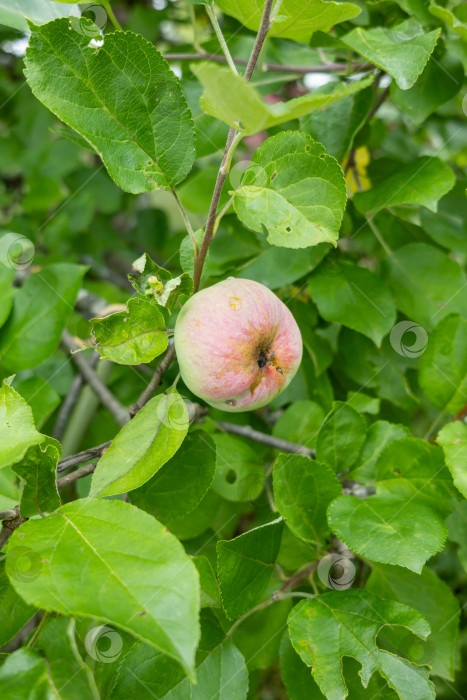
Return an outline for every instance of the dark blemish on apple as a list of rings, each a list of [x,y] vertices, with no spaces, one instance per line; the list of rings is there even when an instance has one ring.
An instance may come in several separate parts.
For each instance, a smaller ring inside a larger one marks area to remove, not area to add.
[[[230,406],[234,406],[236,405],[236,401],[234,400],[228,400],[227,399],[226,404]]]
[[[280,367],[276,367],[277,372],[278,372],[282,375],[283,375],[283,371]]]
[[[292,230],[290,226],[287,226],[286,229],[287,232],[290,232]]]
[[[262,369],[267,365],[268,361],[268,359],[265,353],[261,350],[259,354],[259,356],[257,362],[259,368]]]

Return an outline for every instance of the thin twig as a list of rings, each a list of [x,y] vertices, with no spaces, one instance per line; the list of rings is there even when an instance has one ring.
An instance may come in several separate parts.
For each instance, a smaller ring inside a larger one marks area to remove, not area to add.
[[[93,473],[99,461],[96,461],[92,463],[79,468],[63,477],[57,480],[57,488],[61,489],[77,480],[86,476]]]
[[[216,425],[227,433],[235,434],[275,448],[284,452],[302,455],[309,457],[315,457],[315,450],[299,444],[275,437],[266,433],[255,430],[247,425],[241,425],[225,422],[217,422]]]
[[[175,358],[175,350],[173,345],[167,352],[163,359],[156,369],[150,381],[147,386],[141,394],[136,403],[131,406],[129,411],[132,418],[152,397],[159,386],[162,379],[163,375]]]
[[[231,55],[214,11],[212,7],[207,4],[205,8],[212,25],[215,32],[224,55],[227,63],[234,74],[238,75],[236,67]]]
[[[108,388],[101,381],[82,354],[74,352],[78,347],[70,333],[64,329],[62,336],[62,341],[66,348],[72,352],[72,358],[86,381],[99,398],[101,402],[109,411],[119,425],[123,427],[130,419],[129,413],[120,403]]]
[[[57,467],[57,473],[63,472],[82,463],[90,460],[96,457],[100,457],[110,445],[112,441],[108,441],[99,445],[82,451],[76,454],[68,456],[59,461]]]
[[[185,224],[186,229],[191,239],[193,245],[194,251],[195,257],[198,252],[198,248],[197,243],[191,223],[189,219],[186,211],[181,202],[175,189],[172,187],[171,191]]]
[[[206,223],[205,231],[200,250],[194,261],[194,273],[193,277],[194,285],[194,293],[198,291],[200,284],[202,272],[208,249],[213,237],[214,230],[218,206],[222,191],[228,173],[229,157],[231,160],[232,154],[232,146],[235,146],[238,136],[235,129],[230,128],[228,135],[223,158],[217,177]],[[260,25],[253,49],[247,64],[244,76],[246,82],[250,80],[267,33],[270,25],[270,15],[273,0],[266,0]]]
[[[262,67],[264,72],[275,71],[279,72],[296,73],[302,75],[309,73],[341,73],[345,74],[347,69],[347,63],[343,62],[333,62],[315,66],[304,66],[286,65],[271,63],[264,63]],[[198,53],[173,53],[165,54],[164,57],[167,61],[208,61],[227,64],[226,58],[222,55],[204,52]],[[374,65],[370,63],[355,63],[353,67],[354,72],[358,72],[373,69]],[[246,66],[248,63],[248,59],[233,58],[235,64]]]

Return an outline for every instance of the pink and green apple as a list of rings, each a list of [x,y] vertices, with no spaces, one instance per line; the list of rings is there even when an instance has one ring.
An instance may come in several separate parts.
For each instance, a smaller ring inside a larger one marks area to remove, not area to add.
[[[271,291],[263,285],[253,281],[231,277],[197,293],[183,306],[176,323],[174,342],[182,378],[188,388],[197,396],[216,408],[228,411],[243,411],[259,408],[267,404],[289,384],[300,365],[302,354],[302,340],[298,325],[286,305]]]

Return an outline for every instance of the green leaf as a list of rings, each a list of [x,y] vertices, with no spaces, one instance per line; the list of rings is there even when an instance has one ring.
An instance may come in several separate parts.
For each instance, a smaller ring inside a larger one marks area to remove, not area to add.
[[[401,700],[427,700],[435,697],[433,684],[428,680],[428,669],[414,664],[377,647],[376,638],[379,630],[388,625],[404,626],[424,640],[430,633],[430,627],[423,617],[410,607],[395,601],[385,600],[365,590],[349,590],[327,593],[302,602],[293,608],[288,620],[290,638],[295,649],[305,663],[312,668],[312,674],[324,695],[333,700],[344,700],[348,695],[342,672],[342,656],[350,656],[356,658],[362,667],[360,675],[363,686],[367,687],[372,674],[377,671],[398,694]]]
[[[106,501],[90,499],[82,499],[62,506],[57,513],[45,518],[29,520],[16,530],[8,542],[7,559],[7,572],[15,589],[29,603],[50,611],[101,619],[119,626],[179,661],[188,673],[192,672],[198,633],[199,584],[196,569],[178,541],[155,519],[131,505],[117,500]],[[35,578],[24,581],[15,576],[14,566],[16,553],[25,547],[41,561]]]
[[[463,269],[445,253],[432,246],[422,243],[412,243],[396,250],[385,262],[389,282],[397,307],[411,319],[422,326],[425,331],[429,331],[442,319],[453,312],[467,318],[467,281]]]
[[[0,468],[5,467],[20,460],[31,446],[40,444],[45,438],[35,429],[33,414],[26,401],[5,380],[0,389]]]
[[[56,468],[61,455],[61,447],[59,442],[46,436],[44,441],[39,445],[35,445],[30,447],[21,461],[13,465],[13,471],[21,477],[20,498],[20,515],[24,518],[56,510],[60,505],[60,498],[57,490],[56,479]]]
[[[332,502],[328,509],[328,521],[332,530],[352,551],[372,561],[399,565],[407,568],[416,573],[420,573],[426,561],[443,547],[447,534],[443,520],[437,513],[418,500],[408,501],[406,497],[384,496],[371,496],[362,500],[354,496],[340,496]]]
[[[465,219],[456,209],[452,210],[451,201],[450,203],[449,196],[441,201],[440,206],[446,205],[443,210],[439,210],[435,213],[423,208],[420,213],[420,218],[421,224],[425,232],[439,245],[453,251],[467,254],[467,241],[465,235]]]
[[[441,20],[465,41],[467,41],[467,27],[466,16],[462,17],[462,6],[455,6],[451,9],[438,5],[432,0],[428,9],[431,14]]]
[[[434,406],[446,412],[456,414],[467,402],[467,321],[459,316],[452,314],[441,320],[431,335],[425,351],[420,360],[419,373],[419,385],[423,392]]]
[[[161,267],[154,262],[146,252],[141,257],[134,261],[132,265],[133,273],[128,276],[133,287],[141,294],[145,295],[150,299],[154,299],[159,305],[167,308],[169,312],[173,311],[181,295],[191,295],[193,291],[193,282],[189,274],[185,273],[180,276],[174,278],[169,271]],[[192,244],[188,236],[191,249]]]
[[[354,3],[317,0],[309,0],[305,5],[299,0],[283,0],[268,35],[275,37],[289,38],[299,42],[308,43],[313,32],[318,31],[327,32],[336,24],[353,18],[360,14],[361,8]],[[247,27],[255,31],[259,29],[264,6],[261,0],[238,0],[234,3],[224,0],[216,0],[216,4],[227,14],[234,17]]]
[[[313,300],[316,304],[321,315],[326,321],[340,323],[353,329],[367,336],[379,347],[383,338],[393,328],[396,318],[396,309],[388,290],[380,278],[366,269],[350,262],[326,258],[325,262],[308,278],[308,286]]]
[[[246,442],[231,435],[215,434],[213,437],[217,452],[217,466],[212,489],[221,496],[230,501],[255,500],[262,491],[265,477],[261,457],[255,449]]]
[[[448,165],[438,158],[430,156],[422,156],[402,165],[395,172],[380,180],[368,191],[354,194],[354,202],[359,211],[373,215],[385,208],[397,205],[422,205],[435,212],[437,211],[437,202],[455,185],[455,179],[453,171]]]
[[[148,696],[160,700],[233,700],[246,700],[248,688],[248,675],[243,656],[230,639],[226,639],[218,622],[212,614],[201,614],[202,634],[196,657],[196,666],[197,684],[191,684],[174,662],[145,644],[138,643],[133,646],[123,659],[119,667],[117,679],[111,694],[112,700],[132,700],[135,696],[135,687],[143,689]]]
[[[78,4],[55,4],[50,2],[50,0],[14,0],[13,3],[8,0],[0,0],[0,24],[8,26],[26,32],[29,30],[27,19],[38,25],[46,23],[58,17],[67,17],[71,15],[80,16],[80,10]]]
[[[410,435],[409,429],[402,425],[393,424],[384,420],[374,422],[370,425],[357,464],[348,475],[348,477],[362,483],[374,482],[376,478],[375,471],[375,466],[379,456],[386,446],[395,440],[398,440]]]
[[[316,457],[318,461],[328,465],[338,473],[343,472],[355,465],[366,437],[366,425],[361,415],[347,404],[340,402],[334,402],[332,410],[321,427],[317,440]]]
[[[120,364],[127,364],[132,365],[150,362],[165,351],[168,345],[168,339],[163,316],[154,304],[147,300],[138,298],[128,300],[126,311],[117,312],[105,317],[91,319],[92,347],[100,354],[101,358],[109,359]]]
[[[0,645],[2,646],[11,640],[23,627],[37,611],[36,607],[28,605],[17,593],[10,583],[5,571],[4,561],[0,565]],[[25,575],[19,569],[17,575]]]
[[[208,558],[202,555],[197,555],[193,557],[193,562],[197,568],[200,579],[201,595],[201,600],[200,602],[201,608],[206,607],[220,607],[221,603],[220,598],[220,591],[218,582],[213,568]]]
[[[312,401],[296,401],[285,409],[274,425],[272,434],[276,437],[288,440],[299,444],[303,444],[309,447],[314,447],[319,428],[325,417],[324,411],[320,405]]]
[[[45,659],[32,649],[20,648],[8,656],[0,670],[0,683],[4,700],[42,699],[51,700],[55,697],[50,686]]]
[[[361,91],[343,98],[326,106],[321,109],[301,118],[300,123],[301,130],[308,134],[325,146],[326,151],[340,162],[352,147],[356,135],[365,123],[374,99],[374,92],[370,87]],[[319,92],[327,93],[335,87],[330,83],[318,89]],[[314,91],[315,96],[318,91]]]
[[[286,632],[282,640],[280,651],[280,665],[281,675],[289,700],[302,700],[305,698],[308,700],[322,700],[324,696],[319,689],[310,672],[309,668],[303,663],[291,644],[288,634]]]
[[[250,530],[236,538],[228,541],[219,541],[216,546],[217,554],[217,574],[219,581],[223,608],[229,618],[234,619],[238,618],[255,606],[261,599],[269,583],[279,551],[283,528],[283,518],[274,521]]]
[[[131,492],[131,502],[164,522],[182,517],[194,510],[204,497],[212,483],[216,467],[216,447],[210,435],[204,431],[199,430],[188,434],[178,451],[152,478],[139,488]]]
[[[333,92],[323,93],[312,93],[284,102],[269,104],[263,101],[258,91],[241,76],[236,76],[227,68],[207,62],[192,64],[191,69],[204,88],[204,92],[200,99],[200,103],[205,113],[223,121],[235,128],[239,128],[247,135],[251,135],[305,115],[328,105],[342,98],[368,87],[373,81],[373,76],[357,81],[346,83],[337,83]]]
[[[454,658],[459,618],[459,603],[447,584],[438,577],[434,571],[425,566],[420,575],[398,567],[380,565],[372,566],[372,572],[366,584],[368,590],[386,598],[392,598],[417,610],[425,617],[431,628],[431,634],[426,642],[407,634],[401,630],[384,630],[384,634],[394,643],[390,646],[408,655],[410,660],[418,664],[427,663],[432,666],[432,674],[453,680],[454,674]]]
[[[7,267],[0,263],[0,328],[4,324],[7,319],[11,309],[13,301],[13,297],[16,290],[13,286],[13,281],[15,277],[15,270]]]
[[[0,360],[5,367],[15,370],[32,368],[46,360],[57,347],[60,341],[62,331],[75,303],[86,268],[78,265],[63,263],[54,263],[30,276],[15,295],[11,314],[2,331],[0,342]]]
[[[428,443],[420,438],[405,437],[390,442],[381,453],[376,463],[375,472],[377,491],[379,495],[390,494],[406,497],[408,503],[412,502],[423,503],[444,517],[454,508],[456,492],[453,487],[451,476],[444,463],[443,451],[439,447]]]
[[[445,425],[438,434],[436,440],[439,445],[443,448],[446,464],[451,472],[454,483],[456,487],[465,498],[467,498],[467,426],[461,421],[454,421]]]
[[[459,559],[464,571],[467,571],[467,502],[465,500],[459,503],[455,511],[447,518],[446,523],[448,527],[449,534],[449,538],[452,542],[456,542],[459,546],[457,552]]]
[[[15,388],[28,403],[33,413],[35,424],[40,429],[61,402],[61,397],[53,387],[41,376],[33,376],[21,381],[15,381]]]
[[[346,188],[343,173],[337,162],[325,153],[324,147],[307,135],[297,131],[286,131],[271,137],[254,153],[250,164],[244,174],[241,186],[235,191],[234,206],[237,214],[244,224],[258,232],[267,232],[270,244],[292,248],[302,248],[324,242],[336,243],[346,201]]]
[[[359,27],[346,34],[342,39],[345,44],[370,61],[391,75],[402,90],[406,90],[412,87],[423,70],[436,44],[440,34],[440,28],[427,33],[421,25],[411,18],[391,28],[381,27],[374,27],[367,30]]]
[[[330,531],[326,521],[326,510],[331,501],[342,493],[342,488],[333,471],[326,465],[299,455],[280,454],[275,463],[273,473],[274,497],[278,511],[286,520],[288,526],[293,533],[306,541],[318,544],[323,541]]]
[[[461,62],[449,54],[438,60],[434,58],[429,60],[423,72],[410,90],[401,90],[394,82],[391,86],[391,97],[397,107],[407,113],[417,125],[425,121],[429,115],[436,111],[439,107],[453,98],[460,90],[463,84],[464,70]],[[437,85],[437,89],[433,91],[433,85]]]
[[[48,620],[41,630],[36,644],[44,653],[47,659],[47,664],[53,686],[61,700],[100,700],[100,696],[91,670],[84,662],[79,653],[75,638],[75,621],[62,617]]]
[[[117,435],[108,449],[98,463],[92,477],[90,496],[102,497],[131,491],[148,481],[178,450],[188,432],[189,420],[185,402],[174,388],[169,393],[159,395],[150,400]]]
[[[40,27],[34,27],[25,59],[27,80],[35,96],[66,124],[74,129],[90,143],[101,157],[111,177],[124,190],[133,193],[149,191],[161,187],[170,188],[184,179],[191,168],[195,156],[194,131],[191,115],[177,79],[155,46],[142,37],[130,32],[117,32],[106,34],[103,47],[96,49],[89,46],[89,36],[71,29],[68,20],[60,19]]]

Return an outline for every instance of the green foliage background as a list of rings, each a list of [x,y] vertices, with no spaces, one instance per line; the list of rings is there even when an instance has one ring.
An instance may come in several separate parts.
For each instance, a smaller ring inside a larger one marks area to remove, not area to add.
[[[0,505],[2,516],[0,578],[0,692],[2,698],[157,698],[211,700],[349,698],[453,699],[467,696],[466,598],[467,564],[467,294],[467,128],[467,5],[454,0],[349,2],[282,0],[249,84],[243,79],[265,4],[260,0],[117,2],[100,1],[80,17],[78,7],[50,0],[19,0],[14,7],[0,0]],[[200,247],[230,126],[238,130],[200,283],[203,288],[232,275],[255,280],[274,290],[293,312],[303,335],[304,357],[294,381],[268,407],[249,413],[229,413],[206,407],[179,381],[177,363],[166,360],[178,311],[198,284],[192,236]],[[234,75],[219,46],[218,24],[241,75]]]

